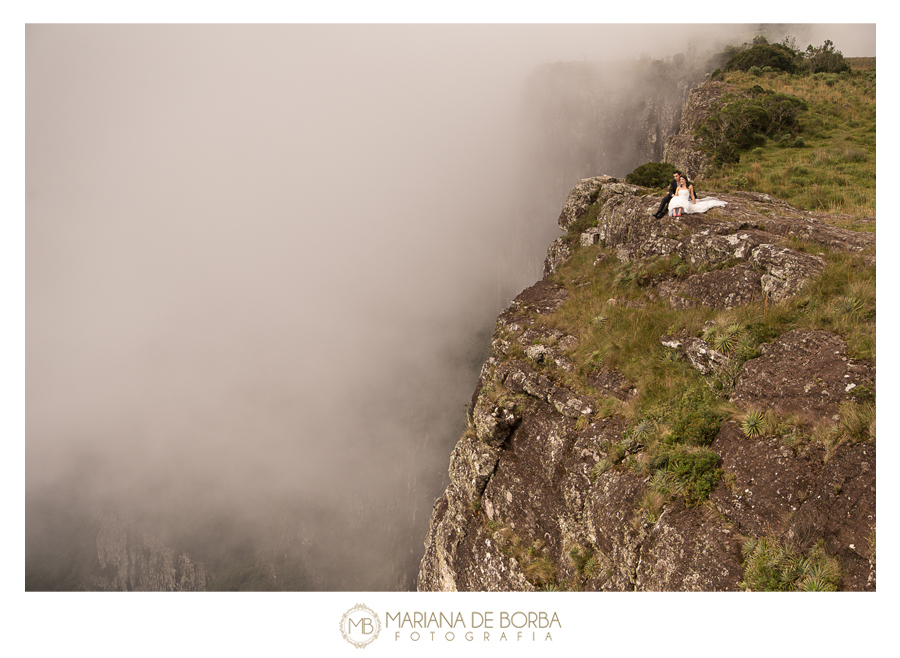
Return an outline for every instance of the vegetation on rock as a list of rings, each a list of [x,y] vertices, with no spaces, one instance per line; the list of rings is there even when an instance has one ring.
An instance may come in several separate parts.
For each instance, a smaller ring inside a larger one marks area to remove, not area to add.
[[[876,75],[873,58],[844,58],[829,40],[820,47],[798,51],[792,39],[774,46],[761,39],[725,51],[729,64],[711,74],[712,83],[699,87],[719,95],[717,100],[705,100],[702,114],[686,115],[691,120],[681,128],[673,147],[682,149],[675,158],[695,177],[702,168],[705,186],[722,190],[760,192],[782,199],[799,208],[831,213],[838,224],[856,230],[874,231],[875,197]],[[738,65],[750,61],[753,54],[773,51],[782,54],[792,53],[792,66]]]
[[[748,538],[743,547],[746,559],[744,579],[741,584],[744,589],[752,591],[836,591],[840,582],[841,570],[838,561],[827,554],[821,542],[817,542],[807,553],[796,547],[772,537]]]

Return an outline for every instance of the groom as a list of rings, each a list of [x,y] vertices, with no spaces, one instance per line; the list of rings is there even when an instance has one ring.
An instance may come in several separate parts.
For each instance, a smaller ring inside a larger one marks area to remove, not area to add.
[[[668,205],[675,193],[678,185],[681,172],[676,170],[673,174],[673,179],[669,187],[667,195],[663,199],[657,211],[653,214],[653,218],[660,219],[667,214],[668,209]]]

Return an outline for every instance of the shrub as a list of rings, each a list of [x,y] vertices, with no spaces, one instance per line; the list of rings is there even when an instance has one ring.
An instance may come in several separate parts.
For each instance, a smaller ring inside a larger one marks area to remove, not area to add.
[[[721,457],[711,450],[704,448],[694,452],[680,450],[671,454],[667,465],[668,472],[673,476],[684,496],[685,503],[689,505],[696,505],[706,500],[714,488],[722,474],[722,470],[718,468]]]
[[[762,43],[734,55],[725,66],[725,71],[748,71],[752,68],[772,67],[770,69],[792,73],[796,71],[797,67],[794,61],[794,53],[784,45],[778,44],[773,45]]]
[[[850,65],[845,60],[840,50],[835,50],[833,42],[826,40],[822,46],[815,48],[811,45],[799,57],[800,62],[798,67],[801,71],[814,74],[825,73],[838,73],[850,71]],[[828,78],[825,83],[828,84]]]
[[[804,52],[796,49],[796,40],[792,37],[788,37],[780,44],[768,44],[765,39],[754,39],[752,44],[744,44],[743,48],[727,47],[724,55],[728,58],[724,68],[726,72],[735,71],[744,71],[754,75],[771,72],[780,71],[790,74],[813,75],[825,73],[832,74],[848,75],[851,69],[840,51],[835,49],[833,42],[827,39],[821,47],[808,46]],[[829,78],[825,78],[825,82],[829,85]]]
[[[772,93],[756,86],[744,95],[726,94],[715,111],[710,113],[696,131],[701,148],[711,154],[714,162],[719,165],[739,162],[739,151],[763,146],[767,139],[781,134],[783,141],[799,129],[800,116],[808,110],[808,106],[802,99],[783,93]]]
[[[672,442],[698,446],[709,446],[715,438],[721,427],[723,416],[710,408],[705,407],[688,411],[678,418],[674,425],[670,439]]]
[[[665,189],[671,183],[673,174],[676,169],[674,165],[666,163],[650,162],[639,166],[633,171],[626,176],[626,182],[631,184],[645,187]]]
[[[768,94],[762,98],[762,104],[769,117],[768,134],[776,134],[782,132],[791,131],[797,128],[799,115],[808,109],[807,103],[798,97],[782,93]]]
[[[729,179],[729,184],[736,189],[741,190],[745,190],[750,189],[750,184],[749,180],[746,176],[738,175],[740,176],[735,176]]]

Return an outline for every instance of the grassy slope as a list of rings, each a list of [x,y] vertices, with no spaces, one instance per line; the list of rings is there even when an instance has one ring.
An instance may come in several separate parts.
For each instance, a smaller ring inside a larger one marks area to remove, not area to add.
[[[869,57],[851,61],[855,68],[848,74],[818,74],[811,76],[799,76],[776,72],[765,73],[755,76],[742,72],[726,73],[724,81],[740,88],[748,88],[758,85],[766,89],[799,97],[808,103],[810,110],[801,116],[799,137],[806,146],[799,148],[782,147],[770,141],[763,147],[742,153],[740,162],[726,167],[703,181],[709,188],[760,191],[782,199],[798,208],[850,215],[855,219],[874,218],[876,183],[876,81],[874,63]],[[865,228],[843,219],[833,223],[858,230],[875,230],[873,222]]]

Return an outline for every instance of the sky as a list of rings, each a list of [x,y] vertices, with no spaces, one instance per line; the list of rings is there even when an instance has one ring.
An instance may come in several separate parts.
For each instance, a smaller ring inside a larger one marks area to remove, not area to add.
[[[401,496],[392,467],[408,453],[410,424],[443,475],[472,381],[458,360],[473,352],[472,336],[507,300],[508,292],[539,278],[541,252],[555,228],[555,216],[548,216],[549,231],[534,238],[535,253],[499,273],[495,263],[510,235],[512,198],[518,195],[514,116],[520,83],[543,62],[663,56],[725,38],[732,29],[705,25],[128,25],[32,25],[24,30],[24,268],[24,491],[43,491],[76,473],[83,499],[176,508],[188,501],[247,514],[288,497],[341,501],[344,494]],[[786,32],[815,45],[829,37],[846,56],[874,56],[874,26],[826,26]],[[412,418],[432,414],[437,431],[424,438]]]

